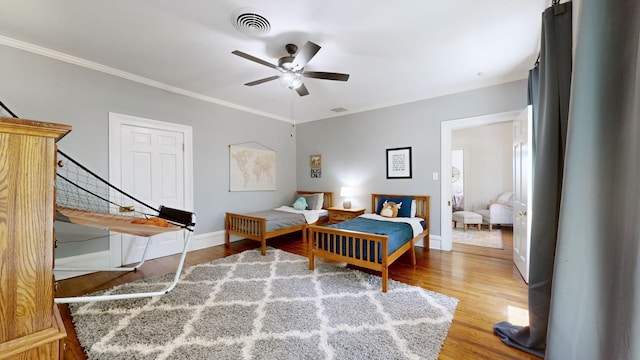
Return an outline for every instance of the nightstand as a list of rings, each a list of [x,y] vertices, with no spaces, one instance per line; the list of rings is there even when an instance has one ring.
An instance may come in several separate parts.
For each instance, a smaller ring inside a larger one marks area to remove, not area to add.
[[[364,208],[355,208],[345,209],[341,207],[329,207],[327,209],[329,213],[329,224],[333,224],[348,220],[355,218],[360,215],[364,214],[365,210]]]

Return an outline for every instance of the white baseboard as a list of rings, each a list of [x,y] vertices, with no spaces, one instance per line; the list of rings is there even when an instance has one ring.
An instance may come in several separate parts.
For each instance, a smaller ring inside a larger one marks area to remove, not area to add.
[[[56,280],[60,280],[92,273],[96,271],[55,271],[55,267],[68,268],[80,267],[85,268],[89,267],[104,268],[110,267],[110,254],[108,250],[103,251],[55,259],[54,275]]]
[[[96,252],[86,254],[55,259],[55,267],[66,268],[109,268],[113,266],[110,263],[110,253],[108,249],[104,251]],[[190,245],[189,251],[197,250],[224,244],[224,230],[194,236]],[[79,276],[92,273],[97,271],[54,271],[55,280],[61,280]]]
[[[430,235],[429,242],[429,248],[431,249],[442,250],[442,246],[441,237],[438,235]]]
[[[190,246],[189,251],[198,250],[214,246],[224,245],[224,237],[225,233],[224,229],[219,231],[213,232],[205,234],[200,234],[194,237]],[[430,235],[429,240],[429,248],[431,249],[442,250],[441,237],[438,235]],[[229,242],[233,242],[242,239],[242,237],[236,236],[232,236]],[[416,246],[424,247],[424,241],[422,241],[418,243],[417,242]]]
[[[216,231],[204,234],[195,235],[190,244],[188,251],[193,251],[215,246],[222,245],[225,243],[225,230]]]
[[[103,251],[80,255],[55,259],[55,266],[68,268],[79,267],[87,267],[106,268],[110,267],[110,251]],[[189,251],[199,250],[215,246],[224,245],[225,239],[225,231],[221,230],[204,234],[195,235],[189,247]],[[83,275],[91,273],[96,271],[54,271],[55,279],[60,280]],[[442,250],[441,237],[437,235],[430,235],[429,242],[429,249]],[[232,236],[230,240],[232,242],[242,239],[242,237]],[[415,245],[424,247],[424,242],[420,242]]]

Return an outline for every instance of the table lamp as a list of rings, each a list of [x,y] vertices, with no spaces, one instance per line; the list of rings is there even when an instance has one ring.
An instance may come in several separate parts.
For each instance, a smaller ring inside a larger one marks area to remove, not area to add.
[[[350,209],[351,207],[351,199],[350,199],[353,195],[354,193],[353,188],[345,186],[341,186],[340,196],[344,198],[343,203],[343,208],[346,209]]]

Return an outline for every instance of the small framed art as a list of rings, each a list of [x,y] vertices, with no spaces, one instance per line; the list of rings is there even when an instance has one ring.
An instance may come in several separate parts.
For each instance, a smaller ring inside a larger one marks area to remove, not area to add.
[[[401,148],[386,149],[387,177],[387,179],[408,179],[412,178],[412,170],[411,147],[405,147]]]
[[[315,154],[310,156],[310,162],[311,178],[320,178],[321,176],[321,168],[322,162],[321,155],[319,154]]]
[[[315,154],[310,156],[310,167],[313,168],[321,168],[321,155],[319,154]]]

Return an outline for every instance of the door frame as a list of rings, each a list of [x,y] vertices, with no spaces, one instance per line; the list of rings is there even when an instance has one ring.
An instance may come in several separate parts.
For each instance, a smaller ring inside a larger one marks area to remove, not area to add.
[[[121,171],[120,162],[115,159],[120,159],[121,153],[121,142],[120,133],[122,126],[144,127],[156,130],[162,130],[182,133],[184,142],[184,150],[183,154],[184,158],[184,198],[185,210],[189,211],[193,211],[194,202],[193,185],[193,146],[192,127],[187,125],[177,124],[122,114],[109,112],[109,183],[115,187],[120,188]],[[109,236],[109,259],[111,267],[117,267],[122,266],[122,249],[121,236]]]
[[[451,201],[452,191],[450,179],[451,179],[451,171],[452,131],[454,130],[497,123],[514,120],[523,110],[519,110],[485,115],[444,121],[441,122],[441,205],[440,209],[441,213],[441,250],[452,251],[452,231],[451,227],[452,219],[452,206]]]

